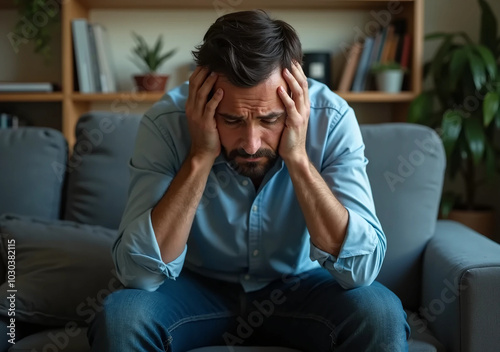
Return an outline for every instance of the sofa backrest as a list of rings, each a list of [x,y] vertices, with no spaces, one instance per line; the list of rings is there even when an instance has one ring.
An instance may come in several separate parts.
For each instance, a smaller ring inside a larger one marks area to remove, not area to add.
[[[444,151],[440,137],[431,129],[425,126],[405,123],[390,123],[373,125],[360,125],[365,145],[365,155],[369,161],[367,171],[372,189],[376,211],[387,238],[387,251],[385,260],[377,280],[386,285],[401,298],[406,308],[416,310],[419,304],[421,291],[421,274],[423,250],[435,229],[446,163]]]
[[[51,128],[25,127],[17,129],[0,129],[0,214],[9,212],[23,215],[34,216],[50,219],[59,219],[61,215],[61,204],[64,175],[68,152],[66,140],[60,132]]]
[[[26,127],[18,129],[0,129],[0,215],[6,213],[13,213],[55,220],[61,216],[61,204],[64,181],[64,173],[68,152],[66,140],[60,132],[55,129]],[[3,257],[0,252],[0,284],[4,283],[6,274]]]
[[[128,195],[129,175],[128,163],[135,144],[136,135],[141,116],[133,114],[126,115],[107,112],[90,112],[80,117],[76,127],[76,142],[67,169],[67,195],[64,219],[92,225],[98,225],[113,229],[118,228]]]

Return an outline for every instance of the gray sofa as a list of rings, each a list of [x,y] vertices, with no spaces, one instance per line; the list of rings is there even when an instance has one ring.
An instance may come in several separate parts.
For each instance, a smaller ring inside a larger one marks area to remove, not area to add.
[[[0,317],[0,351],[89,351],[85,328],[101,308],[106,295],[121,288],[114,271],[110,250],[127,197],[128,175],[127,163],[132,151],[140,116],[96,112],[81,116],[76,129],[77,140],[72,158],[67,161],[67,144],[60,132],[44,128],[23,128],[16,130],[0,130],[0,258]],[[433,131],[423,126],[400,123],[361,126],[368,160],[368,170],[377,212],[388,239],[387,255],[378,280],[394,291],[402,299],[412,330],[409,351],[497,351],[500,344],[500,245],[453,221],[436,221],[445,165],[445,157],[440,139]],[[289,351],[281,348],[242,348],[233,351]],[[228,351],[227,347],[205,347],[195,351]],[[391,351],[390,346],[381,346],[381,351]],[[10,320],[15,311],[14,328]],[[8,343],[15,336],[16,344]]]

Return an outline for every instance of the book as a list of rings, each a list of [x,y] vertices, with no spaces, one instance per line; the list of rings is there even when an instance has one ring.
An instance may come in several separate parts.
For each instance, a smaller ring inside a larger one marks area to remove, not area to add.
[[[351,47],[349,51],[343,73],[339,84],[338,91],[341,92],[346,92],[350,90],[358,64],[363,48],[363,43],[359,42],[355,42]]]
[[[83,93],[91,93],[96,91],[94,80],[94,75],[92,71],[90,53],[88,28],[87,25],[87,20],[83,19],[76,19],[72,21],[73,43],[78,84],[79,91]]]
[[[400,63],[402,67],[407,68],[409,67],[410,54],[411,48],[411,35],[407,32],[404,37]]]
[[[52,83],[48,82],[0,82],[0,92],[3,93],[26,92],[52,92],[56,89],[56,85]]]
[[[11,128],[15,129],[19,127],[19,119],[17,116],[8,114],[6,113],[0,113],[0,129],[4,129]]]
[[[394,40],[394,31],[395,29],[393,24],[391,24],[387,27],[387,31],[384,42],[381,55],[380,60],[381,63],[385,63],[389,62],[389,60],[391,49],[392,44],[393,46]]]
[[[98,62],[98,68],[100,75],[100,80],[102,92],[117,92],[116,83],[116,78],[114,72],[112,68],[112,59],[108,36],[105,27],[99,24],[92,24],[95,41],[96,50]]]
[[[367,37],[365,40],[362,53],[359,62],[352,86],[352,91],[357,92],[364,91],[365,87],[369,70],[370,59],[375,39],[372,37]]]
[[[87,26],[89,42],[89,46],[90,64],[91,69],[90,70],[92,74],[95,87],[94,87],[96,92],[102,92],[101,82],[98,61],[98,57],[96,45],[93,28],[92,24],[88,23]]]

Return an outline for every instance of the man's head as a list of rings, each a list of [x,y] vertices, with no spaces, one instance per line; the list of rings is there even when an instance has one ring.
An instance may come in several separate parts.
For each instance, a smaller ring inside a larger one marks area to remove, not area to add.
[[[277,159],[279,142],[285,125],[286,110],[277,92],[279,85],[287,89],[287,84],[282,75],[282,70],[287,67],[290,71],[293,60],[302,63],[302,51],[300,42],[296,33],[292,27],[283,21],[273,20],[262,10],[233,13],[220,17],[208,30],[201,45],[193,53],[198,66],[208,67],[210,71],[215,72],[220,76],[213,89],[222,88],[225,95],[216,110],[215,117],[224,154],[238,172],[255,180],[261,180]]]
[[[220,17],[212,25],[204,36],[203,43],[197,47],[193,54],[197,65],[207,67],[211,70],[227,77],[232,84],[239,87],[252,87],[262,82],[269,77],[276,69],[291,68],[292,60],[301,63],[303,55],[300,41],[294,29],[285,22],[271,19],[263,10],[254,10],[231,13]]]

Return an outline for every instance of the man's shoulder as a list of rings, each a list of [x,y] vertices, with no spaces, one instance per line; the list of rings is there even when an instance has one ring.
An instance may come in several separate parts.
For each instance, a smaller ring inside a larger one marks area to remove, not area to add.
[[[336,112],[343,113],[350,108],[347,102],[341,97],[335,93],[326,85],[313,79],[308,78],[310,105],[312,110]]]
[[[309,88],[310,108],[310,129],[317,124],[323,128],[326,124],[331,127],[338,123],[339,121],[351,108],[347,102],[341,97],[335,93],[326,85],[310,78],[308,80]]]
[[[181,118],[185,116],[185,106],[188,94],[188,83],[184,81],[184,83],[170,90],[164,94],[160,100],[155,103],[149,108],[145,114],[145,117],[155,122],[170,123],[175,123]]]

